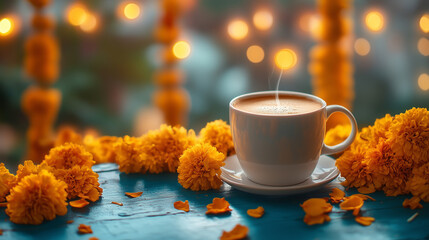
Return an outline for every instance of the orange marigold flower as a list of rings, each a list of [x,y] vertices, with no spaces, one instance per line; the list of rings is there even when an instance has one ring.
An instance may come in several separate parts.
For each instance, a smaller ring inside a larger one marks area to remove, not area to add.
[[[182,210],[186,212],[189,212],[189,203],[187,199],[185,202],[181,201],[178,201],[174,202],[174,208],[178,210]]]
[[[217,120],[210,122],[200,131],[199,135],[202,141],[210,144],[215,147],[217,150],[225,155],[225,157],[229,156],[235,153],[234,145],[232,140],[232,136],[230,127],[225,121],[221,120]]]
[[[413,195],[418,197],[422,200],[429,203],[429,162],[424,165],[418,168],[413,169],[413,176],[412,176],[407,184],[409,189],[412,194]]]
[[[344,201],[345,193],[343,191],[337,188],[333,188],[331,193],[329,194],[330,196],[331,202],[334,203],[338,203],[342,201],[343,199]]]
[[[248,227],[247,227],[243,225],[237,224],[232,230],[228,232],[224,231],[223,232],[220,238],[220,240],[237,240],[246,238],[249,230]]]
[[[231,211],[233,210],[229,208],[229,202],[224,199],[226,198],[214,198],[212,203],[208,204],[206,214],[219,214],[226,213]]]
[[[177,168],[179,165],[179,159],[185,150],[192,146],[196,143],[196,137],[193,130],[188,131],[182,127],[174,127],[163,124],[159,129],[150,131],[142,137],[142,148],[141,159],[143,163],[143,172],[158,173],[163,171],[176,172]]]
[[[143,192],[125,192],[125,195],[132,198],[140,197],[141,196]]]
[[[90,225],[80,224],[78,227],[78,233],[81,234],[88,234],[93,233],[93,232]]]
[[[429,111],[425,108],[413,108],[395,116],[389,130],[386,134],[388,141],[391,142],[392,149],[398,157],[402,157],[413,160],[415,163],[420,165],[428,161],[429,157]]]
[[[415,210],[413,209],[422,208],[424,207],[420,204],[420,198],[415,196],[410,199],[405,199],[403,202],[403,207],[405,208],[409,208]]]
[[[364,201],[361,197],[355,196],[353,196],[346,199],[346,200],[341,203],[340,204],[340,208],[344,210],[353,210],[353,215],[357,216],[359,214],[360,210],[364,203]]]
[[[83,138],[83,143],[88,152],[90,152],[93,156],[94,160],[96,164],[108,162],[115,162],[116,154],[114,146],[116,142],[118,142],[119,137],[109,136],[104,136],[97,138],[95,136],[91,135],[86,135],[84,139]]]
[[[184,188],[196,191],[212,189],[219,189],[222,184],[220,177],[221,171],[220,167],[224,165],[223,158],[224,160],[224,155],[216,150],[216,148],[206,143],[198,144],[186,150],[180,158],[180,164],[178,168],[178,181]]]
[[[38,165],[35,165],[32,160],[28,160],[23,163],[19,165],[18,168],[16,176],[16,183],[18,183],[25,177],[32,174],[37,174],[44,170],[51,172],[52,172],[53,168],[49,166],[44,162]]]
[[[255,218],[261,218],[263,216],[265,212],[263,207],[259,206],[258,208],[254,209],[248,209],[247,212],[248,215]]]
[[[7,198],[8,204],[6,212],[10,217],[11,221],[18,224],[40,224],[45,220],[53,220],[57,214],[61,216],[67,214],[67,205],[66,200],[67,196],[66,189],[67,185],[62,181],[56,179],[52,174],[45,170],[43,170],[39,173],[30,175],[25,177],[12,189],[10,194]]]
[[[356,216],[355,219],[355,221],[364,226],[368,226],[372,224],[375,220],[376,219],[372,217]]]
[[[123,138],[119,138],[117,142],[113,145],[116,153],[116,162],[119,166],[119,171],[127,173],[139,173],[142,171],[143,163],[141,159],[142,145],[141,138],[137,138],[128,136],[124,136]]]
[[[66,143],[73,143],[82,145],[83,141],[82,140],[82,136],[78,133],[76,132],[74,128],[70,126],[64,125],[59,128],[55,141],[55,146],[58,146],[63,145]]]
[[[67,187],[68,199],[81,198],[88,199],[93,202],[99,199],[102,193],[102,188],[99,187],[100,185],[98,181],[98,174],[96,173],[90,168],[86,166],[75,166],[69,169],[55,169],[54,174],[57,178],[67,183]]]
[[[344,141],[349,135],[351,131],[351,125],[349,124],[342,124],[335,126],[335,127],[328,130],[325,136],[324,141],[326,145],[333,146],[338,144]]]
[[[80,200],[70,201],[69,203],[71,207],[76,208],[82,208],[88,205],[90,203],[84,199],[78,199]]]
[[[48,165],[57,169],[67,169],[71,168],[75,166],[87,167],[91,167],[94,163],[92,154],[85,150],[83,146],[77,144],[71,143],[67,143],[65,144],[51,149],[48,155],[45,156],[45,161]]]
[[[8,169],[5,167],[4,163],[0,163],[0,202],[4,202],[6,198],[7,195],[9,194],[10,190],[15,184],[16,179],[14,175],[10,173]]]

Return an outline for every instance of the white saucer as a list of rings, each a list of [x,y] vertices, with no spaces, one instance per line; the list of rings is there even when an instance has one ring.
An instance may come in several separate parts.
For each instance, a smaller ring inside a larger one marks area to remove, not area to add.
[[[247,178],[241,168],[236,155],[228,157],[225,161],[225,166],[222,167],[222,173],[220,177],[226,183],[239,190],[255,194],[266,195],[288,195],[299,194],[312,191],[319,188],[335,179],[339,175],[339,171],[335,166],[335,160],[332,158],[324,155],[320,156],[318,163],[310,178],[303,182],[295,185],[287,186],[279,186],[281,187],[264,185],[253,182]]]

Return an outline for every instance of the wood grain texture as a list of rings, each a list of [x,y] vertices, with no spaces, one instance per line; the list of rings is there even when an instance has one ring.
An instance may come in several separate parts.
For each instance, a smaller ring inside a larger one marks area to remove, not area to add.
[[[193,192],[182,188],[177,182],[177,174],[140,175],[119,173],[113,164],[102,164],[94,167],[100,176],[100,183],[104,190],[102,199],[81,209],[69,209],[68,214],[37,226],[18,225],[11,223],[3,208],[0,214],[0,227],[4,232],[0,239],[87,239],[93,236],[103,239],[218,239],[223,230],[230,230],[238,223],[248,226],[250,239],[423,239],[429,239],[429,204],[423,203],[424,209],[414,210],[402,208],[402,201],[409,196],[387,197],[382,193],[378,192],[370,195],[377,201],[366,201],[362,209],[363,215],[375,217],[375,221],[371,226],[365,227],[356,223],[351,212],[341,211],[336,203],[331,214],[331,222],[322,225],[308,226],[303,222],[304,213],[299,204],[312,197],[327,197],[333,187],[342,188],[337,180],[316,191],[301,195],[282,197],[259,196],[237,191],[225,183],[219,191]],[[218,216],[205,216],[206,205],[212,202],[213,197],[225,197],[230,203],[233,210],[230,214]],[[252,218],[246,214],[247,209],[264,206],[266,214],[260,219]],[[190,213],[174,209],[173,202],[188,200],[190,205]],[[81,223],[91,225],[94,233],[82,235],[77,234],[77,228]],[[130,198],[123,193],[143,191],[142,197]],[[417,211],[420,215],[408,224],[407,219]],[[123,207],[111,203],[112,201],[123,203]],[[347,191],[347,195],[356,193],[356,191]],[[67,220],[74,220],[72,224],[67,224]]]

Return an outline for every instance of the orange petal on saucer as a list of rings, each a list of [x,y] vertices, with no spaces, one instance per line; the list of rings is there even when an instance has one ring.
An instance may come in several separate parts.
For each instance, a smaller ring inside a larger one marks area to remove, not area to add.
[[[82,208],[88,205],[90,203],[84,199],[78,199],[80,200],[70,201],[69,203],[71,207],[76,208]]]
[[[229,212],[233,210],[229,208],[229,202],[227,201],[223,198],[214,198],[212,203],[207,205],[207,209],[206,214],[219,214]]]
[[[93,233],[93,232],[90,225],[80,224],[78,227],[78,233],[82,234],[86,234]]]
[[[320,214],[322,215],[315,216],[305,215],[304,220],[304,222],[308,225],[322,224],[326,221],[330,221],[331,220],[329,216],[326,214]]]
[[[189,203],[187,199],[185,202],[179,201],[174,202],[174,208],[176,208],[178,210],[182,210],[186,212],[189,212]]]
[[[409,208],[414,210],[415,209],[419,208],[423,208],[422,204],[420,204],[420,198],[415,196],[410,199],[405,199],[402,204],[404,208]]]
[[[375,199],[368,195],[362,194],[356,194],[352,195],[348,197],[345,198],[351,198],[349,197],[356,196],[362,198],[363,200],[367,200],[369,199],[373,201],[375,201]]]
[[[141,196],[143,192],[125,192],[125,195],[132,198],[140,197]]]
[[[303,209],[306,214],[310,216],[319,216],[325,213],[331,212],[332,210],[332,206],[331,204],[326,201],[328,200],[321,198],[312,198],[307,200],[302,204],[300,205]]]
[[[248,227],[247,227],[243,225],[237,224],[232,230],[228,232],[224,231],[223,232],[220,238],[220,240],[235,240],[242,239],[246,238],[249,230]]]
[[[356,218],[355,216],[355,221],[361,224],[361,225],[368,226],[372,224],[375,220],[375,218],[371,217],[357,216]]]
[[[258,208],[254,209],[248,209],[247,212],[248,215],[255,218],[261,218],[264,214],[264,208],[260,206]]]
[[[351,210],[360,209],[363,205],[364,201],[361,197],[355,196],[351,196],[341,203],[340,204],[340,208],[344,210]]]
[[[121,206],[123,206],[123,203],[121,203],[113,201],[110,203],[115,204]]]
[[[328,195],[330,195],[330,199],[332,203],[340,203],[343,199],[344,201],[345,193],[343,191],[337,188],[333,188],[331,193]]]

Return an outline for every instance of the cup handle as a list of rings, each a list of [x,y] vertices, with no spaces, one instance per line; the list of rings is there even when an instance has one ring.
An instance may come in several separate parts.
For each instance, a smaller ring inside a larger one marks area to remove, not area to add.
[[[354,140],[356,136],[357,130],[357,123],[353,115],[349,110],[342,106],[338,105],[330,105],[326,107],[327,115],[328,119],[330,115],[335,112],[341,112],[345,114],[349,119],[352,127],[350,135],[348,136],[346,140],[334,146],[327,146],[324,142],[322,147],[321,154],[324,154],[329,155],[344,151],[345,150],[351,145]]]

